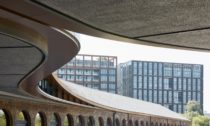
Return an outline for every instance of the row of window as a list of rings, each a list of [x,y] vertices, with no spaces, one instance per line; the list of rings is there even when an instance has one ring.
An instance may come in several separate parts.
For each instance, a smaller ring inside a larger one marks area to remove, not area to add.
[[[178,113],[181,113],[186,112],[186,104],[182,105],[184,104],[172,104],[174,105],[170,104],[164,104],[165,107],[169,108],[169,109]]]
[[[65,117],[63,122],[63,126],[75,126],[74,122],[75,124],[76,122],[76,126],[104,126],[104,121],[102,117],[99,117],[98,120],[95,120],[93,116],[89,116],[87,122],[87,124],[85,124],[85,117],[81,115],[80,115],[77,117],[75,123],[73,117],[71,114],[67,114]],[[26,111],[20,111],[16,116],[15,125],[20,126],[28,126],[32,125],[31,122],[31,118],[28,112]],[[8,126],[12,124],[11,115],[8,111],[1,109],[0,110],[0,125],[3,126]],[[47,120],[46,116],[44,112],[38,112],[36,115],[34,123],[35,123],[35,126],[46,126],[47,124]],[[137,120],[134,122],[131,120],[128,121],[128,124],[127,122],[124,118],[122,121],[122,126],[149,126],[149,122],[140,121],[140,124],[138,120]],[[61,119],[58,113],[55,113],[51,116],[50,121],[50,126],[61,126]],[[113,126],[112,118],[107,118],[106,122],[106,126]],[[161,125],[166,126],[166,124],[159,123],[161,124],[151,122],[150,125],[151,126],[159,126],[157,125],[163,126]],[[114,122],[115,123],[114,125],[116,126],[120,126],[120,120],[116,118]],[[167,124],[167,126],[174,126],[171,124]],[[176,126],[182,126],[180,125],[173,125]]]
[[[133,74],[144,75],[165,76],[184,77],[191,77],[200,78],[202,74],[202,69],[201,65],[193,65],[179,64],[175,64],[163,63],[141,62],[133,62]]]
[[[91,75],[98,76],[100,74],[105,74],[114,75],[116,74],[116,70],[114,69],[96,69],[92,70],[88,69],[75,69],[65,68],[61,68],[59,69],[58,69],[57,73],[60,74],[69,74],[84,75]]]
[[[76,66],[74,65],[79,66],[94,67],[116,67],[117,63],[117,59],[116,57],[112,57],[96,56],[91,56],[77,55],[75,58],[70,61],[67,65],[70,66]]]
[[[190,92],[192,91],[188,92],[184,91],[185,92],[179,92],[175,91],[175,92],[170,91],[154,90],[142,90],[134,89],[133,92],[133,97],[139,99],[156,103],[161,103],[159,104],[165,103],[163,104],[168,103],[186,103],[191,100],[198,101],[199,103],[203,102],[200,100],[202,100],[201,95],[202,97],[201,92]]]
[[[116,76],[112,75],[108,75],[94,76],[90,76],[76,75],[77,76],[73,75],[65,75],[59,74],[58,77],[68,81],[75,82],[79,81],[90,82],[97,82],[101,81],[106,82],[116,82]]]
[[[201,79],[181,78],[167,78],[146,76],[133,76],[133,88],[137,88],[152,89],[165,89],[182,90],[191,90],[196,91],[196,90],[200,91],[201,89],[202,84]]]

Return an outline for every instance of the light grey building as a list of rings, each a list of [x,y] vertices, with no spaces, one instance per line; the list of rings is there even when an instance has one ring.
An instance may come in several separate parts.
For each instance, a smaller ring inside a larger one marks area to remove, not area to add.
[[[92,88],[113,93],[117,93],[117,57],[113,56],[90,55],[80,54],[75,57],[69,62],[57,71],[57,73],[58,77],[68,81]]]
[[[170,63],[162,62],[138,61],[128,61],[130,62],[120,64],[120,79],[119,83],[122,85],[122,89],[123,95],[143,100],[163,105],[176,112],[183,113],[186,105],[189,100],[193,100],[198,101],[203,109],[203,65],[193,64]]]

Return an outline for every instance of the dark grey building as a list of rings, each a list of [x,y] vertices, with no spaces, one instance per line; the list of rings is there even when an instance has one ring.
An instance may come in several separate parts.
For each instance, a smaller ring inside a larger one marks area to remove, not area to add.
[[[199,102],[203,111],[203,66],[196,64],[189,64],[171,63],[161,62],[139,61],[131,61],[129,62],[120,64],[120,84],[122,85],[122,89],[123,95],[151,102],[156,103],[163,105],[176,112],[183,113],[186,109],[186,105],[189,100],[194,100]]]
[[[57,73],[58,77],[68,81],[72,82],[85,86],[113,93],[117,93],[117,57],[113,56],[105,56],[93,55],[89,55],[79,54],[68,63],[58,70],[57,69]]]

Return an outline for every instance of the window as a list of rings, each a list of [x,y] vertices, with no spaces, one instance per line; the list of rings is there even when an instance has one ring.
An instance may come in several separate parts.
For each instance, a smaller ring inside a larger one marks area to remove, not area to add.
[[[138,74],[141,75],[142,75],[142,70],[143,72],[142,66],[142,62],[139,62],[138,66],[139,64],[138,69]]]
[[[92,60],[91,56],[84,56],[84,66],[91,67],[92,65]]]
[[[187,103],[187,101],[186,96],[187,96],[185,91],[184,93],[183,91],[183,103]]]
[[[139,99],[143,100],[142,99],[142,90],[139,90],[138,95],[139,93]]]
[[[76,56],[75,61],[76,59],[76,66],[83,66],[83,56],[77,55],[79,56]]]
[[[178,92],[174,92],[174,103],[179,103],[178,94]]]
[[[97,67],[96,68],[100,66],[100,58],[95,56],[93,56],[92,59],[92,63],[93,67]]]
[[[137,98],[137,90],[135,88],[133,91],[133,97],[136,98]]]
[[[182,92],[178,92],[178,102],[183,102],[183,96]]]
[[[172,95],[172,91],[168,91],[168,102],[171,103],[172,103],[172,99],[173,99]]]
[[[174,64],[174,68],[173,73],[175,77],[181,77],[182,71],[182,65],[180,64]]]
[[[109,89],[114,90],[115,90],[115,84],[109,84]]]
[[[196,91],[196,79],[193,79],[192,88],[193,86],[193,91]]]
[[[173,87],[173,78],[169,78],[169,88],[172,89]]]
[[[181,90],[182,88],[182,83],[181,78],[178,78],[178,89]]]
[[[169,89],[169,79],[168,78],[164,78],[164,89]]]
[[[188,79],[188,91],[191,90],[192,90],[191,87],[192,83],[191,85],[191,79]]]
[[[153,80],[154,87],[152,88],[157,89],[157,77],[154,77]]]
[[[166,96],[168,96],[167,91],[164,91],[164,103],[167,103],[168,98],[167,100],[168,97]]]
[[[183,90],[186,90],[187,86],[187,79],[185,78],[183,78]]]
[[[152,77],[150,75],[149,79],[148,84],[149,82],[149,89],[152,89],[153,85],[152,81]]]
[[[159,86],[158,84],[160,90],[161,88],[162,90],[162,79],[163,78],[159,77]]]
[[[177,111],[177,105],[175,103],[173,106],[173,109],[176,113]]]
[[[137,76],[133,76],[133,88],[137,88]]]
[[[117,58],[115,57],[109,57],[109,68],[113,68],[116,67],[117,63]]]
[[[107,81],[107,76],[103,76],[102,74],[101,79],[101,81]]]
[[[153,73],[152,69],[153,71],[152,64],[150,61],[149,66],[148,74],[150,75],[154,74]]]
[[[162,63],[159,63],[159,71],[158,69],[159,73],[158,72],[159,76],[162,76]]]
[[[201,65],[193,65],[193,77],[196,78],[200,78],[201,76]]]
[[[107,69],[101,69],[101,74],[107,74]]]
[[[164,72],[164,76],[172,76],[172,64],[164,63],[164,70],[163,68]]]
[[[107,83],[102,83],[101,86],[102,91],[103,90],[107,90]]]
[[[107,68],[108,66],[108,57],[101,57],[101,61],[100,64],[101,62],[101,67]]]
[[[182,113],[182,105],[178,105],[178,112],[181,113]]]
[[[162,95],[162,91],[160,89],[159,94],[159,100],[158,98],[159,102],[160,103],[162,104],[162,98],[163,100]]]
[[[144,100],[148,101],[147,100],[147,90],[144,90],[143,94],[144,93],[143,97],[144,95]]]
[[[157,63],[152,64],[154,65],[153,68],[154,66],[153,71],[154,76],[157,76],[157,69],[158,71],[157,67]]]
[[[143,84],[142,86],[142,76],[139,76],[138,78],[139,88],[142,88]]]
[[[197,79],[197,90],[200,91],[201,91],[201,80],[199,79]]]
[[[115,75],[115,69],[110,69],[109,72],[109,74]]]
[[[176,90],[177,90],[177,78],[173,78],[173,89]]]
[[[188,92],[188,101],[192,100],[191,96],[191,92]]]
[[[144,76],[144,89],[147,89],[147,76]]]
[[[147,68],[147,62],[144,62],[144,75],[147,75],[147,71],[148,73]]]
[[[149,90],[149,101],[152,102],[152,97],[153,95],[152,90]]]
[[[115,82],[115,76],[109,76],[109,81],[111,82]]]
[[[157,90],[154,90],[154,95],[153,99],[154,103],[157,103]]]
[[[191,65],[184,65],[183,68],[183,77],[191,77]]]

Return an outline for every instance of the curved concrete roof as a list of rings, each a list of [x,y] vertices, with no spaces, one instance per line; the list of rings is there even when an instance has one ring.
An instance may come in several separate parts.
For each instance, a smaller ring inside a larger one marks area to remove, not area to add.
[[[181,0],[176,1],[172,0],[151,0],[147,1],[143,0],[126,1],[106,0],[93,0],[89,1],[83,0],[41,0],[23,1],[19,1],[18,4],[11,4],[9,0],[5,1],[2,1],[2,6],[31,18],[32,19],[48,25],[68,30],[90,35],[100,37],[132,43],[164,47],[173,48],[178,48],[194,50],[210,50],[210,39],[209,35],[210,31],[210,14],[209,16],[210,8],[210,1],[208,0],[197,1],[193,0]]]
[[[153,116],[169,118],[174,119],[189,121],[186,118],[158,104],[151,103],[140,100],[135,99],[119,95],[105,92],[93,89],[78,85],[79,84],[74,84],[70,82],[64,81],[66,80],[59,79],[59,83],[71,94],[80,99],[83,100],[88,103],[98,107],[105,108],[110,110],[123,112],[137,114],[141,114],[149,116]]]

